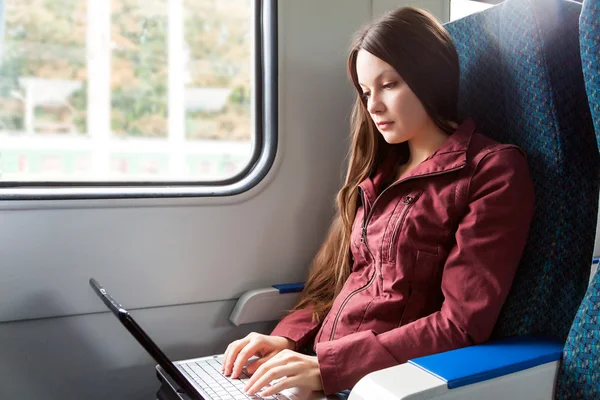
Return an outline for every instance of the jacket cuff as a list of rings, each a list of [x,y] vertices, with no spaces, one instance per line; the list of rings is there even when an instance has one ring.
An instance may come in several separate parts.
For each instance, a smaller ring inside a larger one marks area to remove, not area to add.
[[[328,342],[322,342],[317,344],[317,348],[316,350],[323,390],[327,396],[350,388],[342,388],[340,383],[338,374],[334,342],[330,341]]]
[[[301,351],[307,343],[314,337],[320,325],[315,323],[312,320],[312,307],[309,308],[298,310],[288,315],[280,321],[273,331],[271,332],[271,336],[281,336],[286,338],[295,342],[295,351]]]
[[[357,382],[369,373],[385,368],[400,364],[379,342],[373,331],[362,331],[331,341],[318,343],[316,350],[324,393],[333,394],[345,390],[352,389]]]
[[[290,330],[283,327],[277,327],[271,332],[270,336],[276,336],[283,337],[292,341],[296,344],[293,350],[298,351],[300,347],[299,344],[302,340],[302,335],[301,335],[297,332],[290,332]]]

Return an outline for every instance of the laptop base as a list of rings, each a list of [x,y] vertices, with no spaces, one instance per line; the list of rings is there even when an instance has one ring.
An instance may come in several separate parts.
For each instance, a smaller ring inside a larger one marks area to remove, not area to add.
[[[157,400],[179,400],[182,399],[175,394],[177,393],[173,393],[172,388],[168,387],[169,386],[162,384],[156,395]]]
[[[187,400],[189,399],[184,393],[179,393],[175,388],[175,384],[168,379],[168,375],[162,373],[159,366],[157,366],[156,369],[157,374],[156,374],[161,386],[156,394],[157,400]]]
[[[162,385],[157,393],[157,400],[190,400],[189,397],[180,391],[176,390],[177,386],[169,376],[158,364],[156,367],[157,378]],[[290,398],[296,400],[346,400],[348,395],[333,395],[327,396],[321,392],[309,392],[309,395],[304,391],[295,392],[299,396],[292,396],[288,393],[284,393]]]

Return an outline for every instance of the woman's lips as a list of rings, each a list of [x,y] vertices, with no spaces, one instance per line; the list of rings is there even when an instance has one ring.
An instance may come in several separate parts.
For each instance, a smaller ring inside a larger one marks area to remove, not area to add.
[[[378,122],[377,125],[381,130],[386,130],[390,128],[392,126],[393,122],[389,121],[384,121],[382,122]]]

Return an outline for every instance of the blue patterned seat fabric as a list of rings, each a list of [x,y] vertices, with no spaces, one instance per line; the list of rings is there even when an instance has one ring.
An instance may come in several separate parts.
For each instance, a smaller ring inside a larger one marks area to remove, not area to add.
[[[580,44],[582,64],[587,94],[596,132],[597,141],[600,148],[600,0],[586,0],[583,5],[583,8],[580,19]]]
[[[461,65],[461,97],[459,112],[461,117],[472,116],[478,124],[479,131],[505,143],[516,143],[527,153],[536,191],[536,211],[527,246],[510,294],[495,327],[494,338],[525,334],[551,335],[565,340],[587,287],[593,250],[598,207],[598,174],[594,166],[600,165],[593,126],[583,82],[579,50],[578,25],[581,4],[563,0],[508,0],[492,8],[446,25],[456,45]]]
[[[557,382],[556,395],[557,399],[595,400],[600,399],[600,273],[596,273],[573,323],[571,330],[566,342],[560,371]]]
[[[556,398],[561,400],[572,399],[600,399],[600,273],[597,272],[580,307],[572,326],[563,351],[563,358],[557,381]],[[600,0],[585,0],[580,18],[580,42],[582,65],[588,99],[596,131],[596,137],[600,148]]]

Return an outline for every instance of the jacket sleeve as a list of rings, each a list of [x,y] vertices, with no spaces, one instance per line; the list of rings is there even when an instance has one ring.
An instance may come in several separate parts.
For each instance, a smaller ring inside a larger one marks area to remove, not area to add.
[[[313,339],[316,335],[320,325],[312,321],[312,306],[308,306],[308,307],[292,312],[282,319],[274,329],[271,334],[273,336],[281,336],[289,339],[295,342],[296,346],[295,350],[299,351]]]
[[[455,232],[455,242],[444,265],[441,285],[444,301],[440,310],[413,322],[387,332],[379,334],[371,330],[358,332],[333,341],[319,343],[316,348],[325,393],[329,394],[351,388],[364,376],[371,372],[403,363],[410,359],[480,343],[488,340],[512,284],[513,279],[524,249],[534,209],[533,185],[524,155],[514,146],[493,151],[482,157],[474,171],[467,189],[468,207]]]

